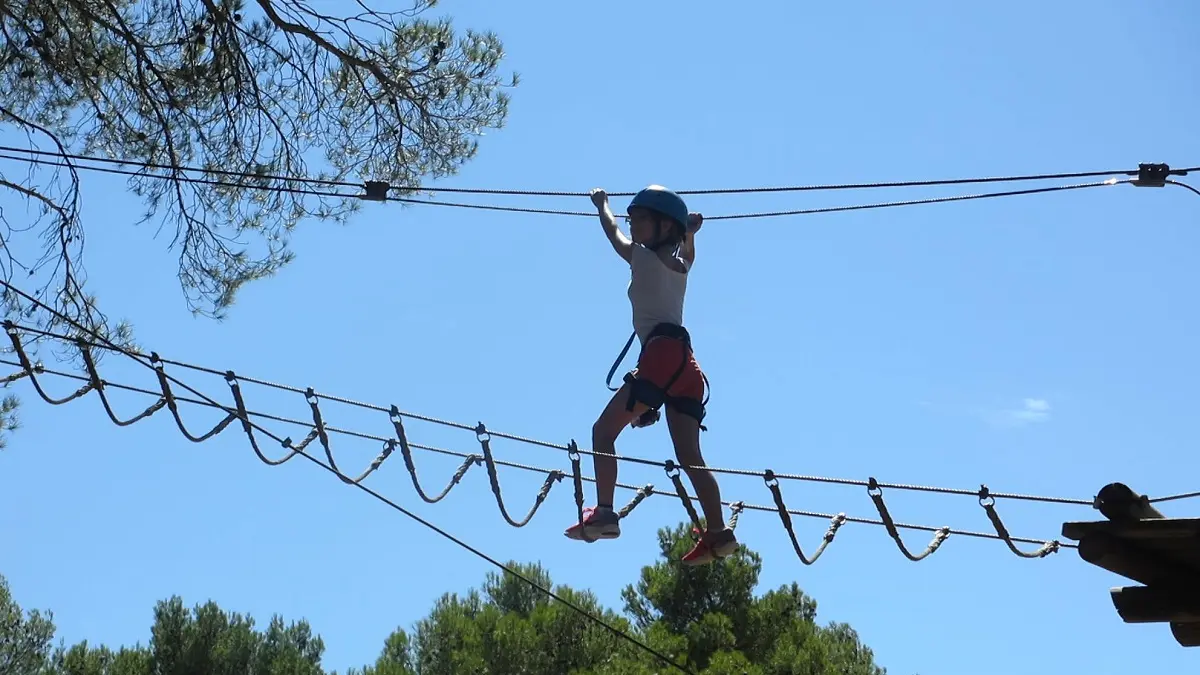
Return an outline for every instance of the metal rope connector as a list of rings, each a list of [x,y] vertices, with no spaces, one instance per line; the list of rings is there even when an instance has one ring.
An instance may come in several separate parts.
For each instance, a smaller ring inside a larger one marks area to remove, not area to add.
[[[391,187],[389,183],[385,181],[366,181],[364,184],[365,195],[361,198],[374,201],[386,201]]]
[[[1138,187],[1165,187],[1167,178],[1175,173],[1170,168],[1168,164],[1164,163],[1140,163],[1137,173],[1137,178],[1131,181],[1131,184]],[[1180,173],[1180,175],[1187,175],[1185,171]]]

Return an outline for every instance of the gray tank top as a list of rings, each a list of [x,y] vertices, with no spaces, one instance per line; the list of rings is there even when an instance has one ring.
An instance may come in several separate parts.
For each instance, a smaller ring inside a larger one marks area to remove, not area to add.
[[[636,242],[632,247],[630,264],[631,270],[631,279],[628,289],[628,296],[631,302],[634,328],[643,346],[654,327],[662,322],[683,326],[683,307],[688,274],[679,272],[663,263],[655,252]],[[677,257],[684,269],[690,269],[687,261]]]

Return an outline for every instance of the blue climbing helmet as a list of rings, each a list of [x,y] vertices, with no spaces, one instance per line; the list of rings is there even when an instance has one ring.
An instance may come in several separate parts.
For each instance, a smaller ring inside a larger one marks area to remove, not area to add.
[[[629,204],[630,209],[637,207],[644,208],[667,217],[676,221],[681,234],[686,230],[689,212],[683,199],[674,192],[660,185],[651,185],[638,192]]]

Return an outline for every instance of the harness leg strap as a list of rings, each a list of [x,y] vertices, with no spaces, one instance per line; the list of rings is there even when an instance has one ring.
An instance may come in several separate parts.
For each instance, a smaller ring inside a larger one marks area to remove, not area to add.
[[[630,385],[630,391],[626,406],[627,410],[632,411],[637,402],[645,404],[650,408],[656,410],[662,406],[666,399],[665,391],[651,382],[635,377],[632,372],[626,374],[624,381]]]
[[[624,381],[630,385],[630,392],[626,404],[626,409],[632,411],[638,402],[646,404],[649,408],[630,424],[634,427],[639,428],[647,427],[656,423],[660,417],[659,408],[665,403],[666,395],[662,390],[650,382],[637,379],[631,372],[625,376]]]

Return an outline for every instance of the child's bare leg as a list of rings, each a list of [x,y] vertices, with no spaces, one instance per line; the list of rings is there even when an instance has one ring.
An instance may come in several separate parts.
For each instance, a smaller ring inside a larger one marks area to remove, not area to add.
[[[596,482],[597,504],[596,509],[585,509],[585,520],[583,524],[577,523],[568,528],[564,534],[569,538],[591,541],[597,538],[614,538],[620,535],[619,518],[613,510],[613,503],[618,471],[615,455],[615,441],[623,429],[649,408],[643,404],[636,404],[632,410],[626,410],[629,397],[629,385],[625,384],[611,399],[593,426],[592,435],[592,447]]]
[[[637,403],[632,411],[626,409],[628,401],[630,384],[626,383],[613,396],[593,426],[592,433],[592,446],[596,480],[597,502],[600,507],[612,507],[618,472],[618,464],[615,458],[615,442],[622,430],[648,409],[644,404]]]
[[[712,473],[705,469],[691,467],[704,467],[704,462],[700,447],[700,434],[699,421],[668,406],[666,416],[677,459],[681,465],[690,468],[685,469],[694,488],[697,498],[701,505],[706,522],[706,528],[709,533],[721,532],[725,527],[721,498],[718,484]]]

